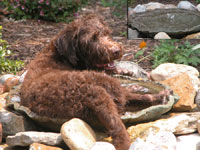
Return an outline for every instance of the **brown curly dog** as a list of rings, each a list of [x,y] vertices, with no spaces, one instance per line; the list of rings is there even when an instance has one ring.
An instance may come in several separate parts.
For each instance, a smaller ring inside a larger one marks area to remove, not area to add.
[[[102,72],[93,71],[98,68],[107,69],[114,69],[113,60],[120,59],[122,55],[122,49],[119,43],[113,41],[111,37],[111,31],[104,22],[101,16],[94,14],[89,14],[67,25],[65,29],[58,34],[43,51],[41,51],[29,65],[28,71],[21,89],[21,104],[30,108],[34,112],[43,116],[47,116],[53,118],[63,118],[70,119],[75,117],[82,119],[91,124],[97,120],[101,123],[112,137],[113,139],[113,143],[117,150],[128,150],[130,145],[130,139],[125,127],[120,118],[120,114],[124,113],[124,107],[128,100],[135,100],[154,101],[160,98],[160,95],[143,95],[135,94],[127,89],[120,86],[120,82],[116,79]]]

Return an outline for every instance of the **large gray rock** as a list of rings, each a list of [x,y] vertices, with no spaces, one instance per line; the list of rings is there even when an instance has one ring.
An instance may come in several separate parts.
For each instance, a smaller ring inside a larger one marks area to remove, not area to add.
[[[156,33],[161,32],[165,32],[171,37],[180,38],[185,36],[186,35],[194,33],[200,31],[200,14],[198,11],[194,11],[182,9],[175,8],[173,9],[158,9],[144,12],[140,13],[133,13],[129,16],[128,21],[128,26],[135,30],[135,29],[139,31],[140,33],[148,35],[149,37],[153,37]]]
[[[2,123],[3,133],[3,137],[5,137],[9,135],[13,135],[19,132],[35,130],[37,129],[35,125],[29,120],[31,119],[28,119],[22,115],[19,114],[19,115],[16,114],[8,111],[6,110],[1,110],[0,115],[0,122]]]

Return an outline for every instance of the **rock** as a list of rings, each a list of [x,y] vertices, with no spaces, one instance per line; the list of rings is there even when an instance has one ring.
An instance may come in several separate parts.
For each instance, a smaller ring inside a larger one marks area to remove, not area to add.
[[[7,79],[6,79],[4,83],[4,88],[5,92],[9,92],[11,89],[13,87],[19,84],[19,77],[11,77]]]
[[[190,10],[194,10],[192,11],[198,10],[196,8],[191,2],[187,1],[180,1],[177,6],[177,8]]]
[[[172,4],[167,4],[163,6],[165,7],[163,8],[167,9],[176,8],[176,6]]]
[[[38,143],[34,143],[30,145],[29,150],[62,150],[64,149],[57,147],[49,146],[42,144]]]
[[[140,13],[132,13],[128,18],[128,26],[134,30],[136,30],[141,34],[142,34],[146,37],[153,37],[159,32],[163,32],[167,33],[170,37],[175,38],[182,38],[187,35],[198,32],[200,32],[200,23],[199,25],[200,19],[200,14],[198,11],[194,11],[183,9],[174,8],[172,9],[157,9]]]
[[[32,144],[33,143],[40,143],[53,146],[58,145],[60,145],[62,142],[62,138],[60,133],[41,132],[31,131],[27,131],[29,132],[20,132],[13,136],[8,136],[6,139],[6,144],[12,147],[15,146],[28,146]]]
[[[186,37],[183,38],[186,39],[200,39],[200,32],[192,34],[186,36]]]
[[[165,115],[160,119],[152,122],[137,124],[139,125],[132,126],[127,129],[128,132],[131,136],[132,141],[133,141],[138,137],[141,135],[143,135],[143,132],[150,128],[154,128],[158,130],[158,131],[163,130],[165,131],[174,133],[176,135],[180,135],[193,133],[197,131],[197,126],[196,122],[200,119],[200,112],[193,112],[191,113],[171,113],[167,115]]]
[[[118,71],[119,75],[121,72],[119,70],[123,70],[127,71],[127,74],[123,71],[122,75],[127,75],[135,78],[139,78],[148,79],[148,73],[142,68],[137,64],[133,62],[129,61],[117,61],[119,62],[115,62],[116,67],[116,71],[117,69],[119,72]]]
[[[35,130],[37,129],[31,121],[23,116],[15,114],[6,110],[2,110],[1,112],[0,110],[0,121],[2,125],[3,131],[3,137],[5,137],[9,135],[13,135],[19,132]]]
[[[194,107],[194,100],[196,95],[196,91],[192,85],[192,83],[191,79],[187,73],[182,73],[184,74],[178,75],[176,76],[163,81],[161,83],[165,84],[169,86],[170,86],[173,91],[174,92],[179,95],[180,98],[177,103],[173,106],[173,110],[176,111],[191,111]]]
[[[77,150],[87,150],[91,149],[94,144],[95,144],[96,140],[96,136],[94,132],[90,126],[85,122],[77,118],[74,118],[67,122],[62,125],[61,130],[61,134],[64,141],[68,146],[70,149]]]
[[[143,134],[139,135],[139,137],[137,137],[135,141],[131,144],[130,149],[131,150],[176,150],[176,138],[173,133],[157,129],[158,128],[152,127],[143,131]]]
[[[180,136],[177,137],[177,143],[176,150],[199,150],[200,148],[200,135],[196,133],[197,134],[192,134],[188,135]]]
[[[128,38],[129,40],[134,39],[139,37],[139,34],[137,30],[134,30],[130,28],[128,28]]]
[[[195,103],[200,110],[200,90],[198,90],[195,98]]]
[[[158,39],[171,39],[167,33],[163,32],[161,32],[157,33],[154,37],[154,39],[160,40]]]
[[[140,4],[136,6],[133,10],[133,12],[137,13],[144,12],[146,11],[146,7],[144,5],[140,5]],[[132,13],[129,13],[130,16]]]
[[[4,93],[5,92],[4,85],[0,83],[0,95]]]
[[[2,124],[0,122],[0,145],[2,143],[3,133]]]
[[[114,146],[110,143],[106,142],[96,142],[92,147],[90,150],[116,150]]]
[[[199,3],[196,7],[199,12],[200,10],[200,5]]]
[[[190,77],[192,81],[192,84],[196,91],[198,91],[199,88],[198,87],[200,84],[199,77],[198,79],[199,74],[198,70],[195,68],[191,66],[181,64],[166,63],[159,65],[157,68],[151,71],[151,78],[155,81],[162,81],[175,76],[182,74],[186,72]]]
[[[12,74],[6,74],[1,76],[0,77],[0,83],[4,85],[5,81],[9,78],[14,77],[16,76]]]
[[[164,8],[164,4],[156,2],[150,2],[146,4],[144,4],[144,5],[147,10],[151,10],[160,9]]]
[[[5,94],[0,94],[0,111],[2,111],[2,108],[3,110],[6,105],[6,98],[8,94],[9,93],[3,93]]]
[[[198,120],[197,123],[197,130],[200,135],[200,120]]]

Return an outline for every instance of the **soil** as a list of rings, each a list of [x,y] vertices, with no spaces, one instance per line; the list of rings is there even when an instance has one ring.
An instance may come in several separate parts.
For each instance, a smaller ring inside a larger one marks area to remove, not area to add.
[[[10,59],[17,59],[24,60],[27,65],[34,57],[36,53],[43,49],[49,42],[67,23],[59,23],[49,22],[40,20],[28,20],[14,21],[10,21],[6,18],[1,15],[0,19],[0,23],[3,27],[3,39],[7,40],[9,45],[10,45],[9,49],[13,51],[14,55]],[[113,30],[113,39],[123,44],[124,50],[127,55],[122,60],[131,60],[135,62],[139,61],[139,65],[147,71],[152,70],[151,58],[147,57],[153,50],[154,46],[160,42],[155,40],[149,39],[145,39],[147,46],[145,49],[144,55],[138,59],[134,59],[135,53],[140,50],[139,45],[143,39],[131,40],[127,40],[126,36],[127,28],[127,6],[125,5],[120,8],[104,7],[99,0],[99,1],[91,3],[84,8],[79,11],[79,17],[87,12],[91,12],[95,11],[99,13],[105,17],[105,20]],[[166,4],[176,4],[181,0],[154,0],[155,1],[160,2]],[[130,5],[135,6],[138,4],[147,3],[153,0],[141,0]],[[120,16],[112,15],[120,9],[121,14]],[[190,41],[195,44],[200,41],[195,40]],[[194,0],[190,0],[193,4],[197,4]],[[199,69],[200,71],[200,66]]]

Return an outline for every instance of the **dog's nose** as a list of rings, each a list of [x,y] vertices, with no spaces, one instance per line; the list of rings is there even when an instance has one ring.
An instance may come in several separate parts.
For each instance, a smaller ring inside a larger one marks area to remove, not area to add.
[[[113,54],[115,58],[121,57],[121,49],[117,48],[116,47],[113,51]]]

